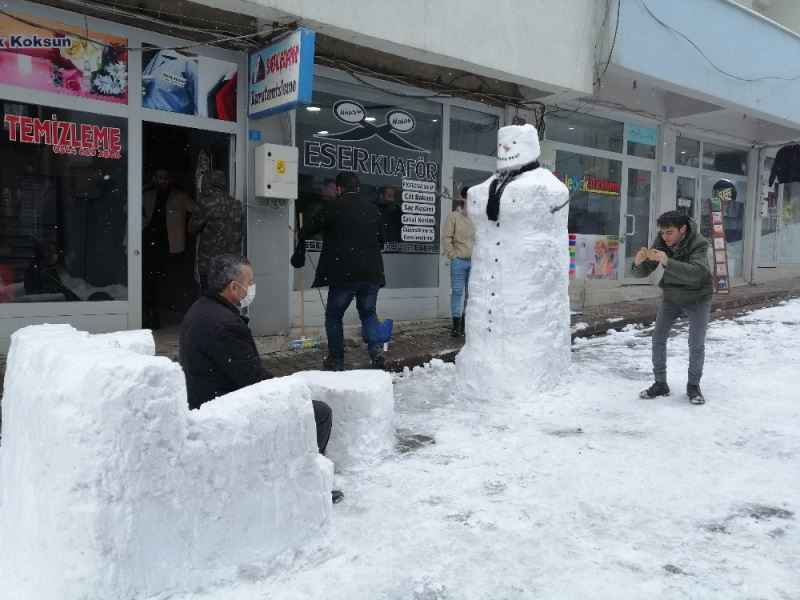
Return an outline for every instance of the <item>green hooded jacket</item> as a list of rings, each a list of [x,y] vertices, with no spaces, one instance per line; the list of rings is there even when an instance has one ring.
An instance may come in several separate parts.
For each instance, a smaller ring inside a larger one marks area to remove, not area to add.
[[[669,258],[659,285],[662,289],[665,300],[679,306],[684,306],[710,298],[713,292],[711,272],[708,257],[708,240],[698,233],[696,222],[690,219],[687,234],[675,248],[668,247],[659,233],[651,247],[665,252]],[[632,264],[632,276],[644,278],[650,275],[659,265],[658,261],[646,260],[640,265]]]

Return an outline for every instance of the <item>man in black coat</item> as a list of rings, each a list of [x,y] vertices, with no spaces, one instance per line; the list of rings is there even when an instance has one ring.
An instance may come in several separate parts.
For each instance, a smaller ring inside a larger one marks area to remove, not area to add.
[[[384,243],[384,236],[380,213],[377,207],[360,196],[358,178],[353,172],[341,172],[336,177],[337,198],[326,204],[303,227],[299,235],[301,242],[321,231],[323,236],[323,247],[312,287],[329,287],[325,316],[325,324],[329,352],[322,365],[328,370],[343,370],[344,341],[342,321],[344,314],[354,298],[362,325],[362,337],[368,348],[373,367],[382,369],[385,364],[380,337],[380,323],[376,314],[376,303],[379,289],[385,285],[384,267],[381,253]]]
[[[272,377],[262,366],[248,323],[248,319],[240,314],[240,309],[249,305],[255,296],[252,266],[246,258],[233,254],[224,254],[211,259],[208,271],[208,291],[190,307],[183,320],[179,343],[179,361],[185,374],[189,407],[195,409],[215,398]],[[332,415],[330,407],[324,402],[312,400],[319,451],[324,454],[331,433]]]

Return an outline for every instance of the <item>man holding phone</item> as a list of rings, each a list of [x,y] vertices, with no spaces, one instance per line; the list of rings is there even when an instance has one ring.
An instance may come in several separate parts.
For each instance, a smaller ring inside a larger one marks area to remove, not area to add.
[[[640,398],[653,398],[670,394],[666,376],[666,343],[673,324],[681,315],[687,315],[689,322],[689,357],[688,380],[686,390],[691,403],[697,405],[704,404],[705,400],[699,386],[703,371],[705,338],[710,316],[712,289],[712,277],[708,259],[708,241],[698,233],[697,224],[687,216],[677,211],[668,211],[657,218],[659,233],[651,248],[640,248],[635,255],[631,273],[637,277],[648,277],[660,264],[665,271],[659,284],[663,292],[663,298],[658,311],[652,335],[652,360],[655,383],[640,393]]]

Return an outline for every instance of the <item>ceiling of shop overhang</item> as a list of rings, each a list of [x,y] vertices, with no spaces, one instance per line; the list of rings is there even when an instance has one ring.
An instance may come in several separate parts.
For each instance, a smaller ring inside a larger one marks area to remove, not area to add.
[[[584,107],[594,104],[625,112],[637,113],[646,118],[666,122],[683,129],[689,134],[692,129],[697,130],[699,135],[710,135],[719,134],[735,138],[742,143],[770,144],[800,138],[800,131],[785,124],[772,122],[752,113],[748,114],[737,108],[691,97],[663,87],[630,73],[617,71],[612,68],[605,74],[598,92],[592,98],[584,98]]]
[[[236,40],[220,41],[213,45],[236,50],[247,50],[260,46],[271,35],[293,25],[293,17],[266,7],[258,17],[222,10],[183,0],[34,0],[38,3],[192,41],[210,41],[237,36],[245,36],[263,31],[263,35]],[[548,96],[550,92],[529,88],[460,70],[410,60],[318,33],[316,63],[348,71],[356,77],[372,76],[429,89],[445,98],[450,95],[495,105],[524,103]]]

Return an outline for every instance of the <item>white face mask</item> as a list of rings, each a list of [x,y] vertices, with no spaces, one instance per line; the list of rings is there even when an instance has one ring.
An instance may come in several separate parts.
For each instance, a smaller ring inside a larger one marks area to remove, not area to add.
[[[256,284],[252,284],[246,288],[246,296],[240,300],[240,308],[245,308],[249,306],[253,301],[256,295]],[[235,281],[235,283],[244,289],[244,286]]]

